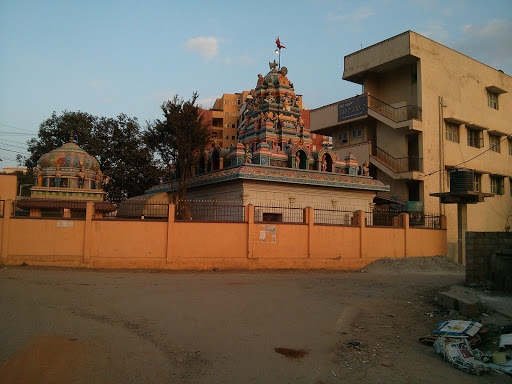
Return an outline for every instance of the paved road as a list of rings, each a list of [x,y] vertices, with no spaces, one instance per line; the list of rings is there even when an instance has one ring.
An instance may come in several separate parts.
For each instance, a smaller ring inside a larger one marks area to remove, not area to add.
[[[417,338],[428,332],[444,314],[440,313],[432,319],[424,314],[436,309],[431,302],[435,289],[461,281],[462,275],[448,274],[382,275],[370,273],[271,272],[239,273],[167,273],[112,271],[91,271],[18,267],[0,269],[0,378],[15,383],[256,383],[425,382],[500,382],[501,377],[474,378],[452,368],[437,357],[430,347],[417,343]],[[297,358],[277,353],[275,348],[288,348]]]

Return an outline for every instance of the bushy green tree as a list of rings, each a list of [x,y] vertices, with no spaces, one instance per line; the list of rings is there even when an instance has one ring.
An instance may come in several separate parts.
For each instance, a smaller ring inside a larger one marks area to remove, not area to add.
[[[76,112],[65,111],[58,116],[54,111],[50,118],[41,123],[37,137],[32,139],[28,143],[29,156],[25,161],[25,165],[31,169],[36,166],[38,159],[44,154],[60,146],[69,141],[72,134],[76,144],[98,160],[106,181],[103,187],[109,199],[114,200],[121,200],[143,194],[145,190],[159,182],[162,173],[153,159],[152,153],[145,143],[138,120],[121,113],[117,118],[96,117],[80,111]]]

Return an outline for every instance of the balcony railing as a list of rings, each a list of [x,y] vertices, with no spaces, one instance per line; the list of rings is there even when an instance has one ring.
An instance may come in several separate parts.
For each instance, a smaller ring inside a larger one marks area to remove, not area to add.
[[[369,108],[383,115],[396,122],[400,122],[409,120],[413,119],[422,120],[422,111],[420,107],[412,105],[408,105],[400,107],[394,107],[368,94],[368,108]]]
[[[372,145],[372,155],[383,163],[395,172],[422,171],[423,162],[421,157],[413,156],[397,158],[394,157],[382,149],[375,145]]]

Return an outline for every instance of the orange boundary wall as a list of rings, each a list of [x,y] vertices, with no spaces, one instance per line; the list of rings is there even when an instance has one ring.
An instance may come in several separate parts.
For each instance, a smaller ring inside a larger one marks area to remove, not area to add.
[[[354,213],[357,226],[313,225],[313,208],[305,208],[305,224],[273,223],[262,224],[254,222],[254,209],[252,205],[246,206],[246,221],[238,223],[220,222],[188,222],[174,221],[174,205],[169,205],[169,218],[167,222],[143,220],[132,221],[116,220],[94,220],[94,203],[87,204],[86,220],[11,217],[13,201],[6,201],[4,217],[0,219],[0,235],[1,263],[7,265],[18,265],[24,262],[30,265],[97,268],[169,269],[179,270],[238,269],[321,269],[356,270],[377,259],[385,257],[396,258],[418,256],[447,255],[446,219],[442,216],[441,229],[417,229],[409,228],[408,214],[403,214],[403,227],[365,227],[364,212],[358,211]]]

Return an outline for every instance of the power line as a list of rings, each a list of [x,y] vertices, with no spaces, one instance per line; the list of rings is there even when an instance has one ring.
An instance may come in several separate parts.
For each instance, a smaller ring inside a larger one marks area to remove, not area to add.
[[[10,141],[9,143],[4,143],[8,145],[8,147],[11,147],[20,149],[27,150],[27,147],[26,146],[22,146],[14,144],[13,145]],[[7,140],[1,140],[4,141],[9,141]]]
[[[36,133],[31,133],[13,132],[1,132],[0,130],[0,135],[18,135],[31,136],[35,136],[38,134]]]
[[[0,123],[0,126],[9,127],[7,128],[12,128],[24,131],[29,132],[31,133],[32,131],[25,129],[10,125]]]
[[[21,144],[26,146],[27,144],[25,143],[11,140],[5,139],[2,138],[2,141],[8,142],[10,143]]]
[[[24,155],[28,152],[22,152],[11,150],[10,149],[2,148],[0,146],[0,150],[3,150],[16,153]]]
[[[487,149],[479,154],[471,158],[453,166],[454,168],[473,160],[478,157],[489,151],[493,149],[503,142],[509,138],[512,138],[512,134],[508,134],[510,135],[506,135],[504,139],[502,139],[499,143],[492,146]],[[422,178],[433,175],[440,172],[444,172],[443,168],[438,170],[434,171],[424,175],[418,177],[418,178]]]

